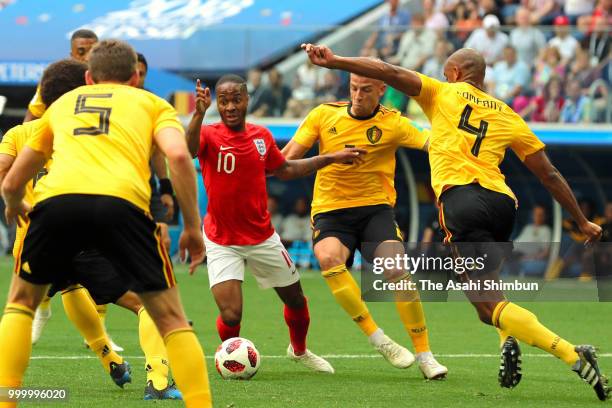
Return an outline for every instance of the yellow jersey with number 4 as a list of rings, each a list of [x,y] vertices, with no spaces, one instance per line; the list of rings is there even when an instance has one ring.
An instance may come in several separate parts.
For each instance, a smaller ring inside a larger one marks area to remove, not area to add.
[[[396,111],[380,105],[369,117],[361,118],[352,116],[349,102],[341,102],[320,105],[310,112],[299,127],[293,139],[296,143],[309,148],[319,141],[319,154],[325,154],[339,151],[348,146],[366,149],[367,153],[364,157],[364,163],[358,165],[342,164],[333,164],[323,168],[317,172],[314,189],[311,216],[320,213],[340,209],[381,204],[395,205],[396,193],[394,186],[395,166],[395,154],[398,148],[405,147],[416,149],[424,149],[430,132],[417,127],[413,122]]]
[[[35,190],[35,203],[58,195],[75,194],[107,195],[125,199],[148,213],[151,192],[149,182],[150,174],[149,163],[153,142],[153,135],[163,128],[173,127],[183,132],[183,128],[173,107],[166,101],[145,90],[121,84],[98,84],[79,87],[65,94],[50,106],[40,120],[40,125],[28,144],[32,149],[50,154],[54,164],[48,175],[39,182]]]
[[[13,127],[4,135],[0,144],[0,154],[5,154],[16,158],[25,145],[35,132],[40,123],[40,120],[34,120],[24,124]],[[35,180],[30,181],[26,186],[24,200],[31,205],[34,203],[34,194],[33,190],[35,182],[47,173],[49,162],[43,170],[42,168]],[[24,238],[27,230],[27,226],[21,227],[17,226],[16,237],[13,249],[13,254],[17,259]]]
[[[437,197],[446,189],[453,186],[478,183],[485,188],[508,195],[516,200],[515,195],[507,185],[499,167],[503,159],[507,148],[511,148],[521,160],[545,147],[529,128],[522,118],[504,103],[473,86],[465,82],[451,83],[444,83],[418,73],[422,83],[420,95],[414,98],[421,107],[432,125],[432,134],[430,139],[429,154],[432,186]]]

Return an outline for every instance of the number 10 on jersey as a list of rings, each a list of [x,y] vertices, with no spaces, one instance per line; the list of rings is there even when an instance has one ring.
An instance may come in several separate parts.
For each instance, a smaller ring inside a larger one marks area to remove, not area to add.
[[[219,173],[224,172],[227,174],[232,174],[235,169],[235,156],[231,152],[227,152],[219,151],[218,155],[217,172]]]

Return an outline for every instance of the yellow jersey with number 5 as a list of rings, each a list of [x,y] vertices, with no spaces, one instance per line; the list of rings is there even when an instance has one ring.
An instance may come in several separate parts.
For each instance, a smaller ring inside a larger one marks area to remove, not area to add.
[[[32,149],[50,154],[53,161],[49,174],[40,181],[35,190],[35,203],[58,195],[77,194],[107,195],[125,199],[148,213],[151,192],[149,182],[150,175],[149,164],[153,141],[153,135],[163,128],[172,127],[183,132],[183,128],[173,107],[166,101],[145,90],[121,84],[98,84],[79,87],[65,94],[50,106],[41,119],[37,131],[27,144]]]
[[[452,186],[476,183],[487,189],[506,194],[516,200],[515,195],[507,185],[499,166],[503,159],[507,148],[511,148],[521,160],[545,147],[529,128],[522,118],[504,103],[468,83],[446,83],[418,74],[422,82],[421,95],[413,97],[422,108],[431,123],[432,131],[430,139],[429,156],[431,171],[431,181],[435,194],[439,198],[443,191]]]

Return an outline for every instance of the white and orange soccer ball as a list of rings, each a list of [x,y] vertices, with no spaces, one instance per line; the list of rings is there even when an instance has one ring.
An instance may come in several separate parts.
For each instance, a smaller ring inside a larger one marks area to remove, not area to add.
[[[261,359],[260,355],[254,344],[249,340],[244,338],[236,337],[225,340],[217,349],[215,355],[215,367],[223,379],[236,379],[247,380],[253,377],[257,372],[259,368]]]

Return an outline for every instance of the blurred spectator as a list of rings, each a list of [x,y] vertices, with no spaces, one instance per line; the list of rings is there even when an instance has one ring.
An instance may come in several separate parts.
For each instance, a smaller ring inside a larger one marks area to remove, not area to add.
[[[523,274],[530,275],[542,275],[546,267],[549,254],[552,237],[552,231],[549,225],[546,224],[546,209],[542,206],[538,205],[533,208],[532,214],[533,222],[525,226],[521,231],[519,235],[514,241],[517,243],[516,248],[517,252],[521,254],[521,270]]]
[[[432,54],[436,38],[436,34],[430,29],[424,28],[424,15],[417,14],[413,16],[411,28],[404,33],[400,41],[397,54],[388,58],[388,62],[399,65],[412,70],[420,70],[423,64]]]
[[[436,44],[434,51],[434,55],[426,61],[423,67],[422,72],[423,74],[441,81],[445,81],[444,72],[444,64],[449,55],[452,50],[452,46],[447,42],[442,40],[438,40]]]
[[[276,197],[269,195],[268,200],[268,211],[270,215],[272,224],[275,230],[280,234],[282,224],[283,220],[283,216],[278,212],[278,200]]]
[[[576,48],[579,46],[578,42],[574,37],[570,35],[569,19],[565,16],[559,16],[554,19],[554,28],[556,36],[549,41],[549,45],[557,48],[561,54],[562,60],[565,65],[569,61],[574,57]]]
[[[501,14],[504,25],[512,25],[516,24],[517,12],[520,7],[521,0],[503,0],[503,4],[501,10]]]
[[[507,45],[503,51],[503,60],[495,63],[492,73],[492,83],[489,91],[496,97],[502,100],[510,106],[513,100],[525,90],[528,88],[530,79],[530,71],[528,65],[517,59],[516,51],[513,46]]]
[[[577,24],[580,30],[588,35],[593,31],[597,22],[599,18],[603,18],[603,25],[612,26],[612,0],[598,0],[596,7],[591,15],[582,16],[578,18]]]
[[[502,18],[501,12],[498,7],[497,0],[478,0],[479,11],[479,15],[483,18],[488,15],[493,15],[497,17],[500,22]]]
[[[436,11],[440,12],[448,16],[451,16],[455,14],[457,8],[460,6],[461,2],[460,0],[435,0],[435,7]]]
[[[567,16],[570,20],[571,24],[575,24],[580,16],[589,15],[593,12],[595,4],[595,0],[565,0],[563,7],[563,14]]]
[[[317,103],[322,103],[336,101],[341,99],[341,83],[340,78],[336,72],[332,70],[324,70],[323,81],[317,89],[316,94]]]
[[[588,48],[594,65],[598,64],[610,56],[610,48],[612,40],[610,31],[612,27],[606,25],[606,19],[600,16],[595,18],[595,25],[589,37]]]
[[[566,86],[566,99],[560,115],[560,122],[565,123],[579,123],[587,121],[587,114],[590,108],[590,99],[582,93],[579,81],[575,80],[570,80]]]
[[[391,54],[395,53],[395,49],[397,46],[400,37],[405,27],[409,25],[410,21],[410,14],[399,7],[399,0],[387,0],[389,7],[389,12],[382,16],[378,23],[378,29],[372,32],[372,33],[362,48],[366,50],[377,49],[381,49],[385,47],[391,47],[392,49]]]
[[[517,27],[510,32],[510,44],[515,47],[517,54],[519,60],[525,63],[529,66],[533,66],[538,55],[539,50],[546,46],[546,39],[543,33],[538,29],[532,26],[529,16],[529,11],[523,7],[519,7],[516,13],[516,21]]]
[[[495,15],[487,15],[483,20],[483,28],[478,29],[473,32],[465,43],[465,47],[469,48],[473,48],[483,55],[487,64],[492,66],[496,62],[501,59],[504,47],[508,44],[508,37],[506,34],[499,32],[500,21]]]
[[[314,99],[316,90],[320,85],[323,79],[324,70],[323,70],[316,66],[307,58],[307,61],[298,68],[295,75],[292,96],[293,99],[300,100],[310,100]]]
[[[536,25],[547,25],[551,24],[555,17],[560,14],[561,10],[560,3],[558,0],[524,0],[523,3],[526,6],[530,13],[531,22]]]
[[[308,206],[307,202],[305,198],[299,198],[295,203],[293,212],[284,218],[282,222],[279,234],[288,247],[295,241],[309,241],[312,235],[311,222],[309,215]]]
[[[552,47],[548,46],[540,51],[540,55],[536,63],[533,78],[533,83],[532,88],[535,90],[536,94],[540,94],[545,86],[553,75],[557,75],[563,80],[565,76],[565,67],[561,62],[561,55],[559,51],[556,47]]]
[[[560,113],[564,103],[563,88],[563,84],[561,78],[555,75],[551,77],[545,86],[541,95],[538,95],[528,99],[526,105],[518,106],[515,102],[514,109],[526,120],[537,122],[558,122],[560,117]]]
[[[515,240],[517,242],[533,243],[535,245],[530,245],[529,248],[525,248],[525,246],[521,246],[521,251],[527,258],[534,259],[542,259],[548,256],[550,245],[552,238],[552,231],[549,225],[546,224],[547,218],[546,209],[540,205],[535,205],[532,211],[532,223],[525,225]]]
[[[591,57],[587,51],[579,47],[576,49],[575,58],[570,64],[567,71],[567,79],[574,79],[578,81],[583,90],[588,90],[588,89],[596,78],[597,74],[596,70],[592,66],[591,61]]]
[[[423,9],[425,20],[425,27],[435,30],[441,30],[445,29],[449,27],[449,23],[448,19],[445,14],[435,8],[434,0],[423,0]]]
[[[256,116],[263,116],[266,108],[263,104],[261,97],[265,88],[262,83],[262,71],[256,68],[248,71],[247,76],[247,89],[249,97],[249,106],[248,108],[250,113]]]
[[[253,112],[254,116],[278,117],[283,116],[287,103],[291,95],[291,91],[289,87],[284,84],[282,74],[274,68],[268,71],[268,84],[263,91],[260,100],[261,105],[257,110]]]
[[[467,0],[469,1],[459,3],[456,9],[455,16],[455,27],[457,31],[455,36],[460,42],[460,44],[455,44],[458,46],[464,42],[472,32],[475,29],[481,27],[482,22],[478,13],[478,6],[474,0]]]

